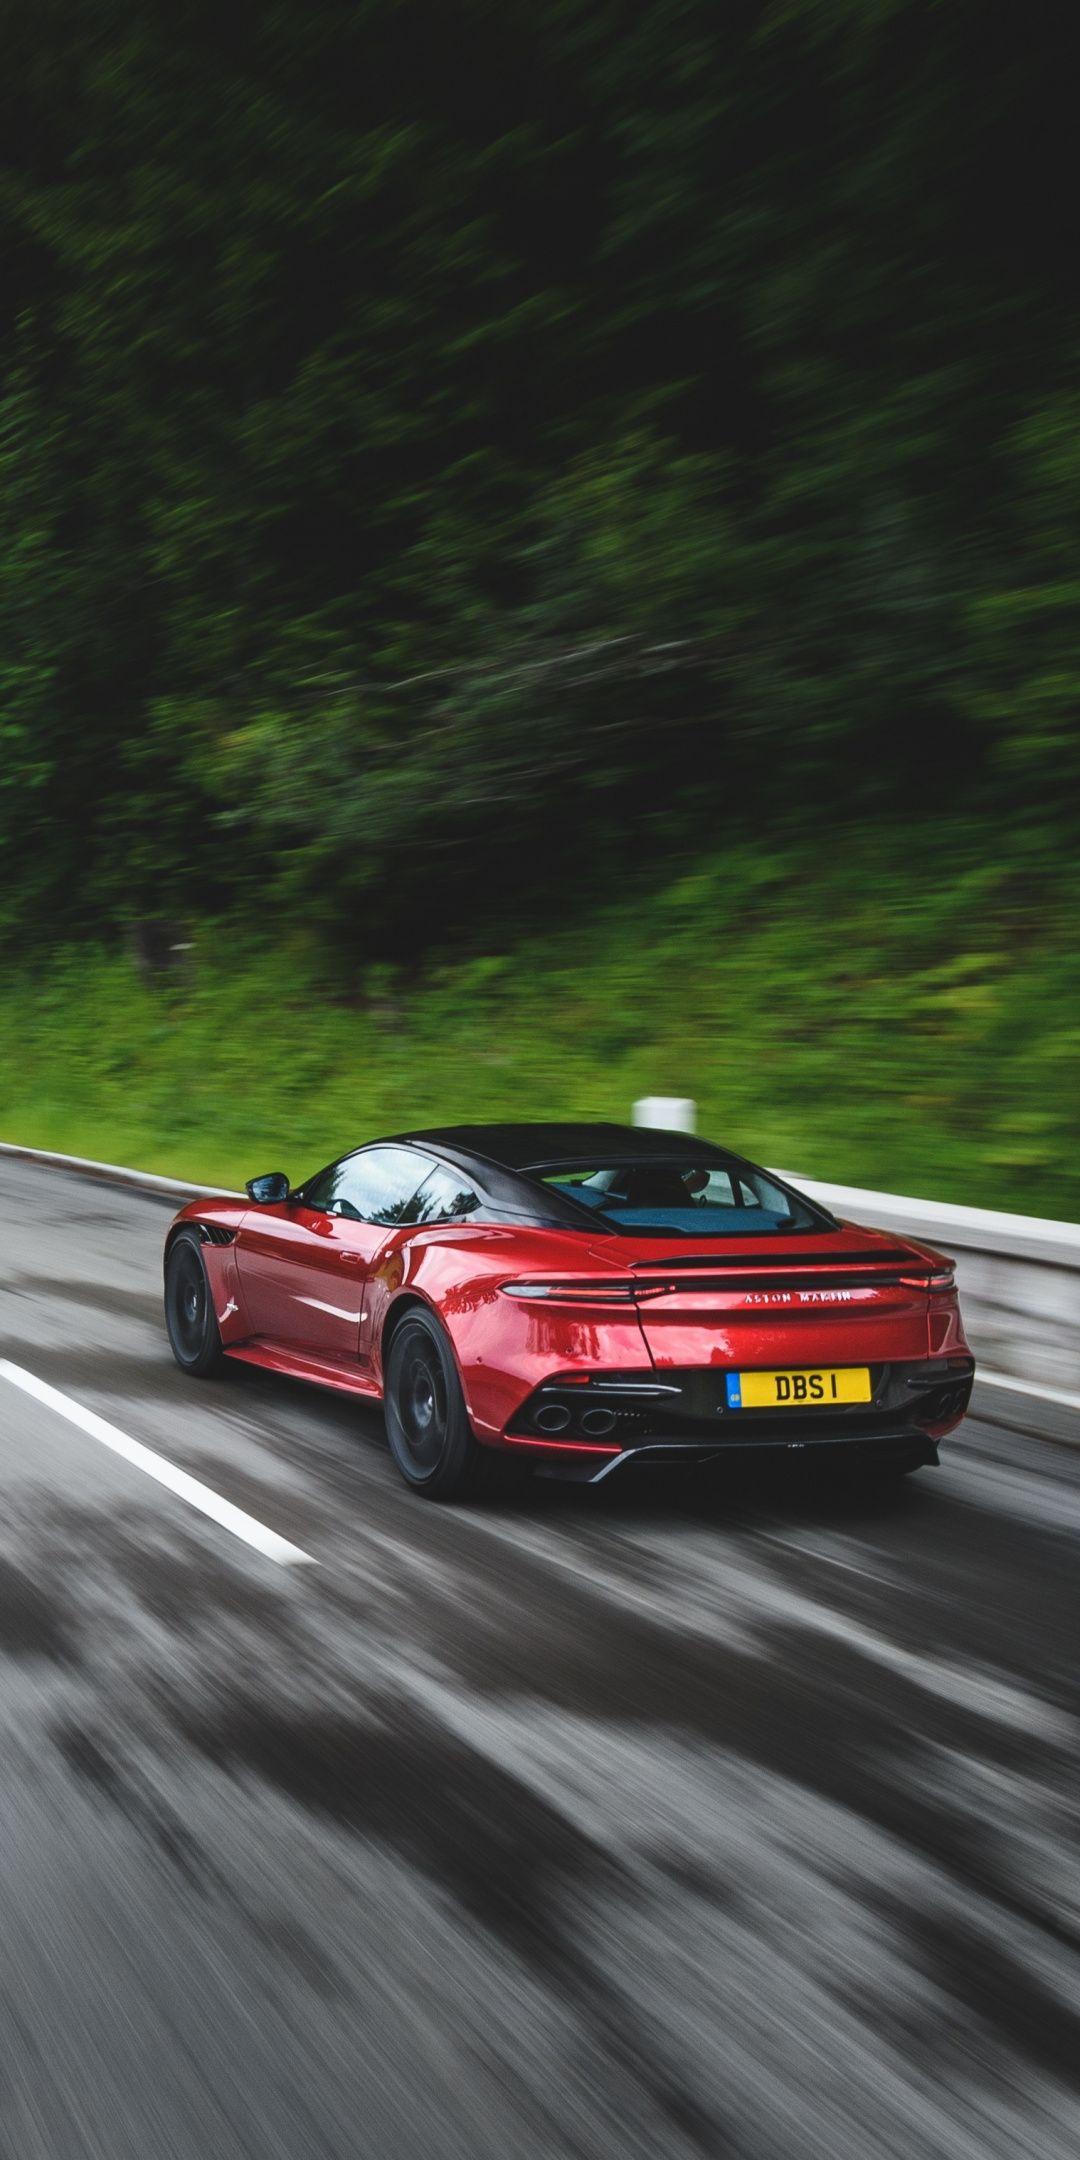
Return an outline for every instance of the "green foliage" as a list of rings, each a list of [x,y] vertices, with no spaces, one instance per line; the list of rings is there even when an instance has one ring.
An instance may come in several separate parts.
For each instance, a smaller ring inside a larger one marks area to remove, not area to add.
[[[278,0],[164,9],[140,0],[0,3],[0,942],[0,1120],[17,1137],[227,1181],[280,1154],[302,1169],[364,1133],[434,1116],[619,1114],[651,1089],[695,1095],[706,1127],[783,1166],[872,1184],[1080,1217],[1075,1097],[1080,662],[1080,316],[1071,75],[1050,6],[1015,26],[972,0],[780,0],[767,8],[672,0],[629,11],[604,0]],[[145,981],[129,956],[155,920],[196,922],[186,973]]]
[[[163,9],[139,0],[2,8],[0,227],[0,929],[43,935],[170,911],[297,909],[350,948],[396,956],[474,914],[477,866],[500,919],[574,891],[580,905],[720,832],[793,833],[960,803],[1009,820],[1018,860],[1075,833],[1078,755],[1075,619],[1080,583],[1080,417],[1072,384],[1080,341],[1070,88],[1057,11],[1037,6],[1021,44],[972,0],[929,11],[912,0],[791,0],[763,9],[669,0],[631,12],[594,0],[296,0]]]
[[[790,1172],[1080,1221],[1080,1153],[1075,1072],[1080,1043],[1080,970],[1074,929],[1080,891],[1075,871],[1041,885],[1009,867],[993,828],[983,830],[969,868],[947,881],[935,874],[941,837],[920,826],[852,840],[836,858],[742,846],[702,858],[663,888],[610,904],[572,929],[530,936],[511,953],[494,940],[480,955],[411,978],[384,961],[349,972],[334,949],[299,934],[285,947],[206,923],[178,978],[145,982],[124,953],[73,946],[0,992],[0,1135],[226,1185],[281,1163],[297,1178],[365,1137],[442,1120],[575,1115],[624,1118],[637,1095],[662,1091],[696,1097],[703,1131]]]

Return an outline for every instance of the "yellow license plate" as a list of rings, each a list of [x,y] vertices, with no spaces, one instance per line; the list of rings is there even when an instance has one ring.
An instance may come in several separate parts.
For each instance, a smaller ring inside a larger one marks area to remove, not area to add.
[[[833,1404],[869,1402],[872,1398],[869,1368],[862,1367],[789,1370],[750,1371],[725,1375],[728,1410],[751,1408],[796,1409],[822,1408]]]

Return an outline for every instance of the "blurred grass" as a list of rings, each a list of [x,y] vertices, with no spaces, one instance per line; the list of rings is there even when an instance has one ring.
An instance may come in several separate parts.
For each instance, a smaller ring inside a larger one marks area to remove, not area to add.
[[[340,961],[303,934],[272,940],[224,923],[197,925],[183,980],[148,985],[123,950],[75,947],[0,980],[0,1137],[225,1185],[274,1166],[297,1177],[367,1137],[431,1122],[566,1116],[627,1118],[634,1098],[650,1091],[696,1097],[702,1132],[795,1173],[1080,1220],[1077,1073],[1080,1027],[1077,879],[1039,886],[990,848],[947,877],[948,845],[885,835],[836,846],[827,862],[739,848],[699,863],[662,889],[608,906],[581,924],[410,975]]]

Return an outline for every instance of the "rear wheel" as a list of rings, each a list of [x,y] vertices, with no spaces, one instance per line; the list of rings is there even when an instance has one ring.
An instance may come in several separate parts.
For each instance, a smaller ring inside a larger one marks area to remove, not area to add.
[[[177,1363],[189,1375],[202,1377],[216,1368],[222,1356],[221,1341],[198,1236],[195,1231],[181,1231],[170,1248],[165,1267],[165,1318],[171,1347]]]
[[[392,1337],[386,1361],[385,1388],[386,1427],[391,1454],[405,1481],[417,1492],[436,1501],[466,1496],[477,1484],[484,1454],[471,1431],[461,1386],[448,1341],[434,1317],[417,1309],[400,1323]]]

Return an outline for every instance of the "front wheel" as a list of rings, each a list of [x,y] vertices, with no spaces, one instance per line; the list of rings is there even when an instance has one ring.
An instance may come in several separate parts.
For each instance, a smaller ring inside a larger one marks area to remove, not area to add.
[[[417,1310],[404,1319],[393,1334],[387,1356],[385,1380],[385,1418],[390,1451],[405,1481],[422,1496],[438,1500],[464,1497],[477,1484],[483,1453],[471,1431],[462,1390],[449,1343],[434,1317]]]
[[[170,1343],[176,1363],[189,1375],[203,1377],[215,1369],[222,1357],[221,1340],[197,1233],[183,1230],[173,1242],[168,1254],[165,1271],[165,1318]]]

